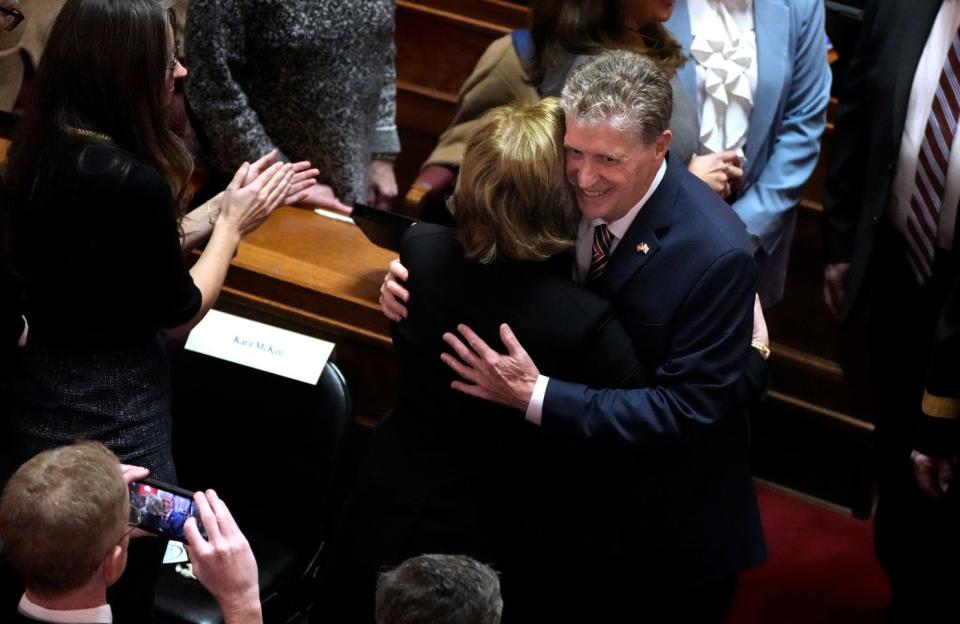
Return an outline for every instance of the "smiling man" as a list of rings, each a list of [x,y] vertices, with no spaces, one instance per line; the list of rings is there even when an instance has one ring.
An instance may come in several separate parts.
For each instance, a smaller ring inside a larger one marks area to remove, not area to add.
[[[518,408],[552,440],[567,440],[588,452],[576,468],[582,480],[593,480],[587,512],[570,528],[570,548],[557,556],[579,562],[563,596],[588,595],[594,608],[632,608],[643,615],[681,613],[691,621],[719,622],[730,603],[739,571],[762,562],[765,552],[747,456],[747,422],[735,388],[744,371],[751,343],[752,312],[757,273],[744,226],[728,206],[669,155],[672,96],[668,80],[647,59],[625,51],[598,57],[574,71],[561,96],[566,116],[567,175],[582,213],[576,241],[575,278],[611,301],[643,360],[654,374],[654,385],[639,389],[598,389],[543,376],[506,325],[500,334],[509,353],[497,354],[464,325],[460,329],[466,343],[449,333],[445,337],[460,359],[445,353],[444,360],[465,380],[453,386],[467,393]]]

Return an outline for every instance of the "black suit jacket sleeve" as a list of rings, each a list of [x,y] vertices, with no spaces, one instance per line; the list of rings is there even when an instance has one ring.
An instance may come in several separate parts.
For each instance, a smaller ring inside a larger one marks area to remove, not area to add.
[[[878,1],[874,0],[866,9],[859,40],[845,75],[843,87],[840,94],[828,168],[824,202],[824,239],[827,262],[851,262],[853,254],[854,240],[860,215],[860,202],[865,178],[864,169],[871,143],[867,138],[875,129],[871,127],[871,116],[866,114],[864,107],[875,105],[866,86],[875,67],[881,40],[884,35],[876,20]]]
[[[651,387],[632,389],[597,389],[551,378],[545,394],[542,425],[544,431],[599,441],[624,443],[639,450],[654,450],[689,444],[718,425],[728,415],[742,409],[737,390],[748,354],[752,324],[756,269],[751,256],[743,251],[731,251],[717,259],[695,286],[676,319],[670,349],[665,361],[657,368]]]
[[[934,338],[927,383],[922,403],[923,417],[918,430],[918,436],[915,447],[924,454],[944,457],[960,452],[960,275],[958,275],[943,307]]]

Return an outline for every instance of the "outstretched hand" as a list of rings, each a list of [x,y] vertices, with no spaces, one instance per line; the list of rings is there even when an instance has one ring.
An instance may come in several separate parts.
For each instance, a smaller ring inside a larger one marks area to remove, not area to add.
[[[459,359],[448,353],[441,354],[441,360],[467,382],[456,380],[450,386],[456,390],[473,396],[525,411],[533,395],[535,385],[540,374],[538,369],[507,324],[500,325],[500,337],[507,350],[507,354],[500,354],[493,350],[474,332],[466,325],[460,324],[457,329],[466,341],[466,345],[452,333],[445,333],[442,338],[456,353]]]
[[[311,187],[318,184],[316,178],[320,173],[319,169],[313,168],[309,161],[301,161],[291,164],[293,174],[290,179],[286,192],[279,205],[294,205],[300,203],[308,197]],[[243,187],[253,182],[264,170],[275,162],[280,152],[275,148],[251,164],[242,183]]]

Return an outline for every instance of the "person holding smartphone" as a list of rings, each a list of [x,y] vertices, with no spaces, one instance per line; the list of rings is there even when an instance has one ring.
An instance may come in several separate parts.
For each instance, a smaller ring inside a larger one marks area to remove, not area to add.
[[[113,611],[107,600],[107,589],[124,575],[129,544],[136,535],[128,484],[150,474],[146,468],[120,464],[118,458],[99,442],[82,442],[42,452],[23,464],[10,479],[0,499],[0,534],[8,560],[26,587],[15,614],[0,614],[3,622],[73,622],[94,624],[113,620]],[[199,532],[195,517],[183,525],[189,542],[187,547],[197,579],[210,591],[219,604],[226,624],[262,624],[256,561],[248,543],[228,509],[213,490],[194,493],[194,500],[207,533],[206,539]]]

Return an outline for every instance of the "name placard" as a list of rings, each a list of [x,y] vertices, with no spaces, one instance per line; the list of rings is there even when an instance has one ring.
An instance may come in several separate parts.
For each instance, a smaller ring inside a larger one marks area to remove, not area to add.
[[[307,336],[215,310],[210,310],[206,316],[190,333],[184,348],[189,350],[310,384],[316,384],[334,348],[334,343]]]

